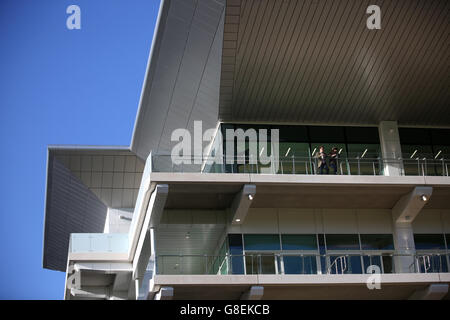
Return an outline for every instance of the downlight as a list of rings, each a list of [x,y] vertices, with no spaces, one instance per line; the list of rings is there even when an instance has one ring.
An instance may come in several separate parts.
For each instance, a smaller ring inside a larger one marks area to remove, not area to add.
[[[427,195],[423,194],[422,193],[421,197],[420,197],[423,202],[427,202],[429,199]]]
[[[252,201],[254,197],[252,196],[254,195],[249,194],[248,197],[249,200]]]

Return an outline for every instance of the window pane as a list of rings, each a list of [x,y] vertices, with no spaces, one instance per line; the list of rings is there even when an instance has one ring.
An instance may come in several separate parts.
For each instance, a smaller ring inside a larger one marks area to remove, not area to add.
[[[246,254],[245,258],[246,268],[246,274],[276,274],[275,261],[275,256],[273,255],[248,254]]]
[[[414,238],[416,250],[437,249],[445,249],[445,245],[444,236],[443,234],[414,234]]]
[[[431,140],[430,131],[429,129],[415,128],[399,128],[399,132],[400,140],[401,144],[416,144],[431,145]]]
[[[275,260],[275,256],[273,255],[261,255],[260,258],[260,273],[263,274],[276,274]]]
[[[368,273],[367,272],[368,267],[374,265],[379,267],[380,268],[380,272],[382,272],[381,256],[363,256],[364,268],[364,273]]]
[[[244,237],[244,242],[245,250],[280,250],[280,242],[278,234],[245,234]]]
[[[382,259],[383,259],[383,263],[384,273],[393,273],[394,271],[393,269],[392,256],[383,256]]]
[[[355,158],[357,157],[361,159],[375,159],[379,157],[380,155],[380,148],[379,144],[348,144],[348,150],[347,150],[349,159],[350,158]]]
[[[352,274],[360,274],[364,273],[362,271],[361,258],[358,254],[358,256],[352,256],[348,257],[348,268],[345,273]]]
[[[432,138],[432,141],[434,145],[445,145],[450,146],[450,129],[430,129],[431,134]]]
[[[350,143],[368,143],[379,144],[379,139],[378,128],[376,127],[345,127],[347,142]]]
[[[361,246],[363,250],[394,250],[393,237],[391,234],[362,234],[360,235],[361,239]]]
[[[315,256],[289,256],[285,255],[283,258],[284,266],[284,270],[285,274],[317,274],[317,265]]]
[[[230,234],[228,235],[229,245],[229,250],[231,255],[235,257],[231,257],[231,268],[232,274],[244,274],[244,264],[242,254],[243,254],[242,239],[242,235],[240,234]]]
[[[283,235],[281,236],[282,242],[282,249],[285,250],[317,250],[317,242],[316,235]]]
[[[307,143],[281,142],[279,147],[280,167],[280,173],[289,174],[295,173],[296,174],[306,174],[311,173],[311,165],[309,159],[310,151],[309,144]]]
[[[358,234],[327,234],[326,237],[326,242],[327,250],[360,250]]]
[[[413,162],[424,158],[431,159],[433,159],[435,155],[433,153],[432,146],[430,145],[405,145],[401,145],[403,156],[403,158],[409,162]]]
[[[279,134],[280,142],[308,142],[307,126],[299,126],[279,125],[281,126],[275,125],[277,126],[272,126],[273,129],[279,129]]]
[[[338,142],[345,143],[344,128],[345,127],[328,126],[310,126],[309,131],[311,142]]]

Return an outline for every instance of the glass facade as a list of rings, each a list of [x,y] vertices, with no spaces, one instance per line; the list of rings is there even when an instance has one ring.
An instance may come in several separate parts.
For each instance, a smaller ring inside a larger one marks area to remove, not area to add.
[[[231,273],[234,274],[244,274],[244,266],[242,257],[243,253],[242,236],[241,234],[229,234],[228,237],[228,241],[229,253],[232,257],[230,259],[230,265]]]
[[[418,256],[418,260],[416,263],[418,269],[422,272],[448,272],[449,260],[449,255],[448,253],[450,248],[449,241],[450,239],[448,234],[414,234],[415,245]]]
[[[445,161],[450,159],[450,129],[407,128],[399,128],[399,132],[404,162],[405,174],[408,175],[417,175],[417,172],[421,172],[425,175],[448,175],[448,162]]]
[[[223,152],[226,155],[226,148],[232,142],[226,133],[226,129],[241,130],[255,129],[258,134],[258,129],[267,129],[267,142],[266,146],[258,145],[254,146],[253,150],[257,150],[257,154],[252,154],[252,147],[246,139],[245,150],[237,150],[237,139],[235,138],[233,143],[234,147],[233,154],[240,159],[245,159],[246,163],[224,165],[226,172],[240,173],[253,171],[257,169],[248,164],[250,159],[259,159],[262,152],[271,154],[270,146],[271,130],[279,129],[279,155],[280,167],[276,173],[290,173],[305,174],[318,173],[318,168],[313,164],[317,157],[320,147],[324,146],[324,152],[329,154],[333,148],[337,148],[338,158],[336,165],[329,163],[329,167],[321,173],[340,174],[379,174],[381,169],[378,162],[373,160],[380,157],[380,151],[378,131],[378,127],[354,127],[332,126],[257,125],[247,124],[221,124],[221,131],[224,139]],[[339,164],[340,159],[346,159],[345,163]]]
[[[361,249],[364,250],[394,250],[393,236],[390,234],[362,234],[360,235],[361,243]]]
[[[230,246],[230,266],[233,274],[306,274],[330,273],[363,274],[369,265],[377,265],[384,274],[393,272],[392,253],[394,248],[393,243],[393,236],[389,234],[230,234],[228,242]]]
[[[278,234],[244,234],[244,246],[245,250],[263,251],[272,250],[280,250],[280,240]]]
[[[381,273],[394,273],[395,256],[399,254],[394,251],[393,234],[228,234],[218,252],[212,256],[204,255],[163,255],[158,257],[159,274],[192,274],[189,272],[198,272],[205,274],[225,275],[230,274],[358,274],[373,273],[367,269],[377,265]],[[450,263],[449,250],[450,234],[414,234],[416,253],[409,255],[413,259],[408,272],[432,273],[448,272]]]
[[[414,239],[416,250],[444,250],[446,249],[445,238],[444,234],[414,234]]]

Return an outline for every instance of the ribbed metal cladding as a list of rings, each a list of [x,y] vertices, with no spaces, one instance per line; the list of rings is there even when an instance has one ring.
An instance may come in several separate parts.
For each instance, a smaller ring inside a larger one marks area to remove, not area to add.
[[[226,9],[222,63],[219,116],[221,121],[266,121],[349,124],[375,124],[383,120],[397,120],[404,125],[450,126],[449,75],[449,18],[450,1],[443,0],[228,0]],[[368,5],[378,5],[381,9],[381,30],[369,30],[365,25],[369,16],[366,12]]]
[[[52,156],[49,157],[49,171],[45,218],[43,266],[45,268],[62,271],[66,271],[70,233],[94,233],[103,232],[107,211],[107,206],[100,201],[93,192],[88,189],[70,170]]]

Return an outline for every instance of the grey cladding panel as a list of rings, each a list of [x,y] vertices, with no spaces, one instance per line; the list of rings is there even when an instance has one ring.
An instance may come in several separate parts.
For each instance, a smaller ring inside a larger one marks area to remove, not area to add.
[[[218,103],[220,75],[221,52],[223,35],[224,1],[199,0],[197,1],[173,0],[163,2],[161,19],[153,47],[152,57],[148,67],[148,73],[136,125],[131,148],[140,158],[145,159],[151,150],[170,151],[172,144],[170,140],[173,130],[180,128],[190,128],[194,120],[203,120],[205,128],[215,127],[218,117]]]
[[[49,157],[49,169],[46,212],[45,219],[43,267],[54,270],[65,271],[66,267],[70,233],[94,233],[103,232],[107,211],[107,207],[66,167],[52,156]]]

